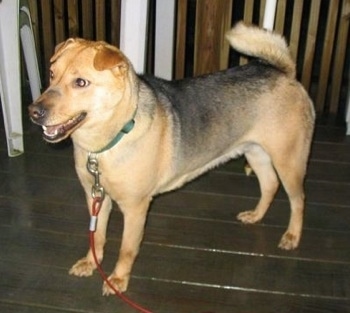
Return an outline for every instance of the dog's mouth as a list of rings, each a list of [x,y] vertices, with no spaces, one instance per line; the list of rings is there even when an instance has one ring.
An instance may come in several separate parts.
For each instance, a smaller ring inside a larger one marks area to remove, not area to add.
[[[43,136],[46,141],[52,142],[56,142],[68,137],[72,130],[74,130],[85,118],[87,114],[86,112],[83,112],[65,122],[61,124],[53,125],[42,125],[43,131]]]

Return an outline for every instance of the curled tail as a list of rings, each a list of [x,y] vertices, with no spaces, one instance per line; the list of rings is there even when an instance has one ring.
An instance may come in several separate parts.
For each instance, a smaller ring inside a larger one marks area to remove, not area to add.
[[[286,42],[284,38],[278,34],[261,29],[255,26],[247,26],[242,22],[238,22],[231,30],[226,33],[226,37],[232,47],[236,50],[246,55],[258,58],[264,60],[273,66],[285,73],[288,77],[295,78],[296,73],[295,64],[292,58]]]

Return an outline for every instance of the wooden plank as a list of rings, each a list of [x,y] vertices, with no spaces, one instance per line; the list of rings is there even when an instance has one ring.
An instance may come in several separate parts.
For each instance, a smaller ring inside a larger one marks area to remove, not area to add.
[[[307,178],[313,180],[318,180],[323,181],[348,183],[350,180],[350,162],[338,162],[334,161],[326,160],[315,159],[313,154],[309,161],[307,173]],[[220,172],[225,172],[228,174],[236,173],[241,175],[243,173],[244,165],[244,160],[243,158],[240,160],[234,160],[227,163],[217,168],[215,171]],[[350,151],[347,156],[350,157]]]
[[[32,177],[33,179],[33,184],[28,188],[25,187],[26,181],[25,177],[19,177],[14,180],[14,184],[18,184],[18,188],[25,188],[19,191],[15,189],[12,184],[5,184],[5,180],[0,183],[0,186],[4,187],[9,196],[15,194],[15,197],[22,197],[28,199],[32,197],[38,200],[43,196],[44,201],[49,201],[60,202],[60,198],[70,202],[77,205],[85,203],[85,198],[84,193],[80,184],[77,180],[70,180],[57,178],[57,182],[56,186],[61,186],[55,188],[55,184],[53,182],[49,183],[45,187],[45,177],[37,178]],[[0,173],[1,179],[8,179],[7,175]],[[71,192],[66,192],[69,186]],[[42,191],[44,193],[39,196]],[[67,187],[63,187],[65,184]]]
[[[275,31],[279,33],[280,34],[284,34],[284,26],[286,10],[287,2],[286,0],[279,0],[277,3],[276,15],[275,22]]]
[[[95,20],[96,33],[95,36],[96,40],[106,40],[106,27],[105,23],[106,19],[105,2],[105,0],[96,0],[95,5],[95,15],[96,13]]]
[[[256,255],[230,253],[221,250],[220,253],[211,249],[194,249],[184,246],[174,246],[163,244],[144,244],[141,250],[139,261],[135,264],[133,275],[146,279],[157,278],[177,283],[184,282],[195,283],[199,285],[207,285],[213,288],[227,288],[247,290],[255,286],[255,290],[267,294],[278,290],[280,293],[300,295],[307,295],[311,297],[327,297],[345,301],[349,290],[349,283],[350,275],[348,263],[337,263],[317,262],[317,260],[300,260],[285,258],[263,257]],[[9,236],[8,240],[20,239],[22,243],[17,249],[4,242],[4,251],[7,255],[12,254],[15,260],[20,260],[21,254],[32,255],[26,262],[35,264],[37,259],[41,260],[44,269],[49,266],[55,268],[66,269],[71,267],[66,255],[80,257],[75,248],[80,245],[81,237],[71,236],[72,244],[67,243],[63,233],[61,246],[59,244],[57,236],[51,236],[48,232],[48,237],[43,240],[42,236],[31,237],[36,243],[36,247],[41,248],[38,254],[34,253],[34,247],[23,236]],[[106,247],[104,265],[107,271],[114,265],[115,257],[115,246],[120,243],[110,238]],[[276,280],[273,275],[269,275],[268,267],[276,268],[277,265],[280,273],[285,273],[285,280]],[[53,252],[58,249],[62,251],[59,257]],[[178,264],[177,271],[173,270],[173,264]],[[291,266],[295,266],[292,272],[287,271]],[[7,260],[6,256],[1,258],[4,264]],[[77,283],[79,279],[71,279],[72,283]],[[100,289],[100,284],[96,284],[94,289]],[[310,274],[315,278],[308,282]],[[62,246],[63,242],[65,246],[63,250]],[[244,269],[240,268],[245,264]],[[206,275],[202,275],[205,270]],[[336,285],[340,286],[334,289]]]
[[[259,27],[263,27],[264,16],[265,12],[266,0],[262,0],[260,1],[259,14]]]
[[[49,61],[53,53],[55,44],[54,41],[54,37],[52,21],[53,21],[52,10],[52,0],[49,0],[40,2],[41,6],[42,20],[42,29],[46,30],[42,32],[42,37],[43,46],[44,64],[43,72],[44,74],[46,83],[43,83],[43,85],[48,84],[49,80],[49,66],[50,62]]]
[[[324,143],[324,142],[337,144],[346,143],[346,139],[344,139],[344,135],[346,131],[346,130],[343,124],[339,126],[335,125],[330,126],[326,124],[325,125],[316,127],[315,130],[314,136],[314,140],[320,143]]]
[[[3,192],[9,196],[16,196],[17,189],[13,187],[16,183],[21,190],[19,195],[26,197],[38,196],[36,193],[40,190],[43,194],[44,198],[40,200],[47,201],[50,199],[60,202],[60,198],[68,198],[78,204],[84,201],[84,194],[79,182],[75,179],[57,179],[50,182],[45,176],[39,177],[31,177],[33,181],[29,189],[25,187],[26,181],[20,177],[11,180],[11,175],[7,173],[0,173],[0,177],[3,182]],[[236,196],[238,195],[250,197],[258,197],[260,193],[258,183],[256,177],[245,177],[243,173],[239,174],[233,173],[229,175],[218,171],[213,171],[186,185],[183,190],[191,192],[218,194],[224,196]],[[305,184],[307,198],[310,203],[320,203],[332,205],[347,206],[348,200],[346,196],[348,187],[346,183],[325,181],[319,181],[307,180]],[[282,187],[276,195],[276,199],[287,200],[286,196]],[[67,195],[67,191],[68,185],[74,193]],[[64,184],[67,184],[67,188],[63,188]],[[11,184],[6,184],[6,182],[14,182]],[[56,189],[58,185],[62,187]],[[76,198],[79,197],[80,201]]]
[[[318,297],[314,298],[305,296],[261,293],[253,288],[246,290],[238,288],[234,289],[223,288],[219,286],[201,285],[187,285],[178,281],[167,281],[158,277],[150,278],[133,275],[130,288],[126,295],[155,312],[177,313],[210,312],[232,313],[232,310],[242,312],[256,312],[257,305],[260,312],[282,312],[285,307],[300,311],[311,308],[313,313],[324,312],[325,307],[330,312],[346,312],[350,301],[346,300]],[[135,313],[135,310],[128,307],[121,301],[113,297],[102,297],[100,293],[101,280],[97,275],[87,278],[78,278],[67,275],[66,271],[61,268],[54,268],[50,270],[37,264],[30,264],[31,272],[26,264],[17,262],[1,261],[1,268],[6,270],[0,284],[3,297],[0,303],[1,307],[15,306],[19,309],[15,312],[46,312],[39,310],[45,309],[49,312],[97,312],[112,313],[116,312]],[[288,286],[291,268],[287,272],[279,274],[276,270],[272,276],[276,277],[276,281],[282,281]],[[242,265],[241,271],[248,270],[248,266]],[[26,273],[31,275],[25,281],[23,277]],[[20,282],[21,286],[16,286],[15,282]],[[64,253],[60,248],[57,254]],[[14,266],[17,271],[10,271]],[[157,254],[157,257],[161,260],[162,256]],[[279,280],[281,276],[286,278]],[[258,277],[263,276],[262,272]]]
[[[262,254],[277,258],[291,258],[297,260],[314,259],[319,262],[348,263],[350,250],[346,249],[350,233],[348,228],[349,218],[347,214],[349,207],[340,208],[314,204],[307,205],[307,212],[302,240],[298,251],[286,252],[277,248],[278,241],[285,230],[288,223],[289,211],[288,203],[280,201],[275,202],[263,221],[255,225],[242,225],[235,217],[240,211],[252,208],[258,200],[245,197],[223,197],[218,195],[193,193],[182,191],[176,193],[164,195],[155,200],[149,215],[144,241],[145,245],[166,245],[175,247],[179,246],[201,250],[209,250],[216,249],[225,253],[240,254]],[[79,205],[66,202],[27,200],[12,198],[4,198],[0,212],[2,228],[14,227],[26,230],[28,225],[49,243],[49,234],[57,234],[81,237],[81,243],[75,257],[71,258],[67,267],[85,252],[88,236],[87,232],[89,223],[88,211],[83,202]],[[108,240],[117,240],[116,247],[118,247],[123,227],[122,217],[119,212],[114,211],[111,217],[108,230]],[[256,245],[260,237],[265,239],[264,245]],[[319,255],[319,248],[322,247],[323,253]],[[320,231],[324,235],[319,238]],[[5,241],[5,233],[1,236]]]
[[[176,35],[175,68],[175,79],[179,79],[184,78],[185,70],[185,63],[186,41],[186,32],[187,20],[188,0],[179,0],[177,3],[177,14],[176,31]]]
[[[157,216],[169,217],[182,219],[187,224],[191,220],[199,222],[198,223],[211,221],[216,222],[231,223],[230,230],[238,233],[234,240],[242,240],[242,247],[238,248],[245,250],[243,241],[246,236],[256,236],[248,233],[252,231],[262,231],[264,234],[275,238],[273,242],[265,249],[273,249],[286,226],[289,218],[289,203],[281,199],[277,199],[272,203],[271,207],[261,223],[253,226],[247,226],[247,229],[236,220],[236,215],[243,211],[254,208],[258,201],[258,197],[249,197],[241,195],[236,195],[224,196],[211,193],[198,193],[180,189],[175,193],[160,196],[153,202],[150,217]],[[330,233],[322,240],[326,246],[330,237],[334,236],[339,238],[338,244],[331,248],[323,255],[326,259],[341,260],[345,261],[345,256],[341,249],[343,242],[349,234],[348,226],[350,219],[348,214],[349,206],[341,206],[318,203],[311,203],[307,202],[305,221],[306,238],[303,242],[302,251],[300,251],[300,257],[310,257],[312,254],[317,255],[316,247],[306,252],[309,245],[313,244],[313,238],[317,238],[317,233],[321,231]],[[223,248],[229,249],[229,239],[226,243],[218,244]],[[174,224],[174,228],[169,229],[169,235],[173,230],[175,235],[177,225]],[[346,231],[342,235],[338,236],[339,231]],[[265,230],[260,230],[261,226]]]
[[[215,172],[210,172],[205,175],[205,179],[200,179],[185,185],[184,190],[203,193],[211,193],[223,195],[237,195],[237,194],[249,196],[255,196],[259,195],[259,187],[256,179],[252,177],[248,178],[235,175],[226,175]],[[306,181],[305,186],[307,198],[309,202],[316,203],[323,203],[346,206],[348,204],[348,200],[344,198],[348,188],[346,184],[340,183]],[[287,199],[285,194],[281,188],[276,195],[276,199]]]
[[[337,21],[338,11],[340,4],[338,0],[329,2],[326,31],[322,50],[322,56],[318,87],[317,90],[317,94],[315,104],[317,112],[323,112],[326,100],[326,96],[328,88],[329,76],[333,50],[335,38],[335,33]]]
[[[48,312],[54,312],[60,310],[62,312],[116,312],[134,313],[135,311],[130,308],[124,303],[112,297],[108,299],[102,297],[101,290],[102,283],[100,277],[96,275],[90,279],[82,280],[68,275],[66,268],[59,267],[53,268],[41,266],[37,264],[31,264],[31,271],[27,271],[27,275],[25,275],[25,264],[13,262],[15,269],[6,273],[1,269],[1,276],[14,283],[6,284],[0,283],[0,287],[4,292],[1,300],[6,303],[16,305],[21,308],[28,307],[34,313],[36,308],[47,309]],[[3,269],[11,265],[5,261],[0,261]],[[74,301],[72,301],[72,291],[77,288],[80,292],[74,293]],[[38,297],[38,292],[42,293],[44,300]],[[92,297],[86,297],[86,294],[91,294]],[[19,309],[18,312],[23,312],[23,309]],[[11,298],[11,294],[16,296]],[[80,285],[82,282],[84,286]]]
[[[196,22],[195,41],[194,64],[194,75],[198,75],[212,72],[227,68],[228,62],[229,45],[225,38],[225,32],[231,27],[232,0],[219,0],[214,2],[210,0],[201,0],[197,2]]]
[[[174,252],[174,248],[164,245],[157,247],[152,247],[153,255],[148,251],[150,247],[146,244],[141,251],[140,258],[144,262],[136,262],[134,270],[134,276],[153,277],[176,283],[199,284],[220,288],[248,290],[269,294],[277,291],[286,295],[304,295],[317,298],[327,297],[346,301],[350,286],[350,268],[348,263],[331,265],[322,263],[297,261],[288,259],[279,259],[230,254],[231,253],[215,253],[215,251],[202,251],[184,248],[178,248]],[[279,268],[279,272],[284,274],[282,280],[273,275],[269,274],[271,268]],[[171,268],[176,264],[176,272]],[[264,242],[264,237],[259,239]],[[289,272],[293,267],[293,273]],[[313,279],[309,280],[311,275]],[[339,286],[339,288],[332,287]]]
[[[35,41],[37,58],[39,66],[41,69],[42,60],[42,56],[44,53],[44,51],[42,51],[42,47],[40,42],[39,29],[40,26],[38,12],[38,8],[39,6],[37,1],[35,0],[28,0],[28,3],[31,16],[32,25],[33,33]]]
[[[25,176],[32,181],[33,190],[41,190],[46,195],[44,201],[63,203],[60,197],[67,198],[74,198],[74,203],[85,208],[85,199],[74,170],[73,160],[67,160],[59,156],[40,155],[36,156],[29,152],[29,157],[37,161],[25,164],[17,159],[1,158],[0,166],[3,170],[3,174],[15,174],[14,178],[8,179],[8,176],[1,176],[4,183],[8,183],[13,186],[17,185],[22,191],[27,190],[23,177]],[[203,207],[205,202],[208,208],[214,207],[217,209],[222,206],[224,210],[229,210],[227,213],[233,217],[242,210],[249,208],[254,207],[259,196],[257,181],[254,177],[249,178],[243,176],[243,161],[238,165],[236,161],[232,161],[227,164],[219,168],[211,173],[221,176],[223,180],[230,180],[229,192],[220,193],[216,194],[217,190],[221,188],[220,185],[216,187],[208,187],[206,192],[202,189],[198,189],[199,195],[199,199],[194,195],[191,196]],[[345,161],[349,159],[350,151],[342,150],[337,150],[326,144],[322,149],[323,153],[327,155],[330,150],[334,150],[334,155],[342,155],[344,159],[338,158],[338,162],[328,161],[320,155],[325,161],[318,159],[311,159],[308,171],[306,189],[312,188],[308,181],[313,182],[314,186],[327,184],[336,186],[340,184],[346,185],[349,181],[350,173],[350,163]],[[314,201],[309,204],[314,205],[330,205],[333,211],[338,204],[346,208],[347,204],[347,198],[345,193],[342,197],[340,192],[340,197],[334,205],[330,202]],[[273,205],[281,211],[281,206],[288,211],[288,205],[285,197],[278,196]],[[183,193],[189,192],[193,194],[193,191],[183,188],[175,193],[175,197],[190,199],[190,196],[186,197]],[[188,208],[190,214],[190,209],[194,204],[185,204],[180,201],[172,200],[178,206],[174,212],[177,212],[181,207]],[[249,190],[253,188],[253,192],[242,191],[241,185],[245,185]],[[199,180],[205,183],[209,183],[212,179],[208,180],[205,176]],[[46,183],[49,185],[40,187],[40,182]],[[62,191],[52,192],[55,187]],[[37,200],[33,194],[33,200],[40,201],[40,196]],[[346,221],[346,217],[344,216],[339,220]],[[244,201],[239,200],[239,196],[243,196]],[[15,194],[10,193],[7,195],[16,197]],[[55,177],[55,180],[48,179],[48,177]],[[172,207],[171,202],[165,205]],[[280,200],[287,204],[285,207]],[[194,212],[202,214],[195,209]],[[332,217],[325,218],[330,221]],[[210,195],[213,195],[212,202]],[[317,213],[314,218],[317,220]],[[7,155],[4,150],[3,155]],[[230,212],[231,208],[235,210]],[[222,201],[219,197],[223,197]],[[273,215],[277,213],[273,211]],[[340,216],[339,212],[336,216]],[[200,200],[202,196],[203,201]]]
[[[342,5],[340,17],[338,23],[338,31],[336,43],[335,48],[334,62],[332,74],[332,81],[330,97],[330,110],[329,110],[331,114],[336,114],[338,110],[339,101],[340,97],[340,92],[342,81],[342,74],[344,66],[345,60],[345,55],[347,44],[349,28],[350,4],[350,0],[343,0]]]
[[[222,250],[204,249],[194,249],[184,246],[173,246],[169,244],[146,244],[141,249],[139,258],[134,267],[131,287],[135,276],[148,280],[153,279],[188,285],[208,286],[213,290],[217,288],[236,289],[267,294],[272,293],[284,294],[290,296],[304,296],[312,298],[327,298],[342,301],[348,301],[350,272],[349,262],[331,263],[308,259],[300,260],[287,257],[278,257],[236,253]],[[75,286],[86,283],[91,292],[100,290],[101,284],[96,275],[88,279],[74,277],[67,275],[67,269],[71,266],[67,256],[80,257],[76,247],[82,245],[81,237],[50,233],[38,235],[30,232],[26,239],[23,229],[19,236],[14,234],[0,238],[5,253],[0,259],[1,266],[0,271],[2,277],[11,278],[7,281],[18,281],[17,275],[23,275],[24,268],[28,263],[33,266],[41,266],[41,272],[33,271],[27,274],[27,279],[19,287],[27,292],[32,281],[37,276],[43,279],[48,275],[51,269],[62,278],[59,279],[50,279],[56,283],[64,281],[61,287],[67,287],[65,293],[76,291]],[[115,248],[120,242],[109,238],[105,253],[104,267],[108,273],[113,266],[115,261]],[[284,280],[276,279],[275,275],[271,275],[271,268],[278,268],[278,272],[283,275]],[[15,262],[16,271],[10,271],[6,274],[5,270],[8,266],[7,262]],[[9,243],[14,240],[21,243],[17,248]],[[23,263],[23,254],[30,257]],[[173,265],[177,263],[177,271],[173,270]],[[260,241],[265,241],[269,238],[260,238]],[[34,239],[35,245],[30,243]],[[187,231],[187,236],[192,234]],[[13,258],[7,258],[11,254]],[[56,301],[61,298],[57,296]],[[204,232],[203,236],[208,237]],[[50,284],[51,288],[56,288]]]
[[[258,292],[242,290],[231,290],[195,285],[189,286],[184,284],[153,279],[146,280],[142,277],[133,277],[131,290],[127,294],[135,300],[155,312],[177,313],[210,312],[230,313],[235,312],[257,312],[258,307],[260,312],[285,312],[284,308],[293,308],[297,313],[309,308],[308,312],[316,313],[327,312],[348,312],[349,301],[291,296],[279,294],[262,294]],[[0,287],[4,295],[14,294],[14,301],[2,302],[0,308],[5,308],[3,312],[13,312],[6,310],[9,306],[17,308],[14,312],[39,313],[52,312],[94,312],[113,313],[117,312],[128,313],[136,313],[133,309],[123,306],[121,301],[113,297],[102,297],[96,288],[100,282],[97,277],[76,279],[74,285],[70,282],[74,277],[66,277],[64,273],[55,271],[51,281],[57,280],[61,284],[49,288],[47,283],[44,289],[46,272],[40,271],[38,265],[34,265],[32,269],[38,273],[38,281],[33,281],[33,284],[42,290],[31,290],[21,298],[17,288],[10,285],[5,285]],[[5,279],[20,279],[20,277],[7,274]],[[61,290],[63,282],[67,282],[67,290]],[[55,293],[63,295],[51,300]],[[275,273],[276,279],[284,274],[279,275]],[[0,264],[4,267],[9,264]]]
[[[244,4],[243,21],[249,24],[251,24],[253,21],[254,1],[255,0],[246,0]],[[243,65],[248,63],[248,58],[245,56],[240,56],[240,60],[238,64]]]
[[[309,20],[308,25],[307,38],[304,59],[302,73],[301,81],[306,90],[309,90],[311,81],[311,77],[313,64],[315,49],[316,45],[316,41],[318,26],[319,14],[321,2],[320,0],[312,0],[311,4]]]
[[[341,162],[348,162],[350,154],[348,146],[340,144],[331,144],[326,142],[324,143],[319,142],[321,143],[317,143],[313,144],[313,148],[312,150],[311,157],[317,159],[321,159],[326,161]],[[328,151],[326,150],[329,149]]]
[[[57,175],[55,179],[49,179],[48,177],[56,175],[56,171],[46,170],[39,176],[35,175],[36,171],[40,171],[37,166],[30,167],[27,175],[31,181],[31,188],[26,188],[25,185],[26,180],[22,180],[24,175],[20,168],[19,164],[17,164],[18,171],[14,172],[17,176],[13,177],[7,173],[0,173],[4,185],[2,188],[5,194],[11,197],[16,197],[16,193],[12,186],[17,186],[21,190],[20,194],[27,202],[32,200],[58,203],[62,203],[62,198],[73,202],[72,204],[85,206],[85,199],[83,191],[75,175],[74,170],[63,166],[61,167],[66,172],[71,174],[66,178],[62,175]],[[253,200],[249,205],[243,203],[243,207],[236,207],[237,212],[233,212],[233,216],[243,209],[255,205],[259,196],[258,184],[255,177],[245,177],[243,174],[227,172],[231,167],[221,169],[210,173],[181,189],[184,192],[197,193],[205,198],[205,194],[214,195],[224,197],[246,197]],[[338,166],[338,171],[344,171],[344,176],[338,180],[334,178],[324,181],[323,180],[317,181],[317,176],[312,176],[313,170],[310,175],[306,182],[307,200],[310,205],[329,205],[334,206],[347,207],[348,203],[345,190],[347,185],[346,177],[349,177],[349,166]],[[281,201],[286,202],[286,198],[283,192],[279,192],[276,198],[277,204]],[[54,163],[54,158],[50,164],[61,164],[59,163]],[[336,174],[337,169],[333,166],[333,170]],[[47,166],[42,167],[43,171]],[[3,162],[2,166],[7,166]],[[40,194],[35,193],[40,190]]]
[[[178,220],[179,224],[187,220],[186,225],[213,221],[218,225],[223,222],[232,231],[237,232],[238,240],[244,240],[245,235],[253,230],[249,228],[242,230],[242,224],[236,220],[236,215],[242,211],[254,208],[258,201],[258,194],[249,196],[237,194],[224,195],[181,189],[173,193],[159,196],[153,201],[150,213],[150,218],[158,218],[164,224]],[[67,196],[65,197],[74,200],[71,204],[59,198],[54,194],[33,198],[23,195],[19,198],[13,195],[4,196],[1,201],[0,209],[1,224],[10,226],[15,222],[26,225],[28,219],[38,227],[45,229],[45,224],[50,219],[50,230],[55,231],[69,231],[74,233],[79,230],[74,223],[81,225],[80,232],[84,233],[88,223],[88,215],[85,198],[79,183],[67,185],[75,189],[69,190],[65,189],[66,193],[73,193],[73,197]],[[307,201],[306,206],[305,228],[310,238],[316,237],[319,231],[330,232],[321,241],[327,245],[327,238],[334,237],[346,239],[350,218],[348,214],[349,206]],[[266,249],[274,249],[280,236],[288,223],[289,215],[289,203],[284,199],[275,199],[262,224],[258,224],[253,227],[256,231],[263,226],[265,235],[274,236],[275,240]],[[336,259],[344,259],[344,254],[336,245],[325,253],[323,258]],[[119,222],[113,222],[110,230],[111,235],[122,228],[118,227],[121,223],[119,214],[115,212],[118,216]],[[168,235],[176,236],[177,225],[169,226]],[[302,251],[300,255],[317,253],[318,246],[308,251]],[[229,240],[219,246],[227,249],[231,246]],[[64,188],[64,181],[59,180],[58,188]],[[53,184],[52,179],[47,182]],[[36,183],[38,179],[32,178]],[[153,232],[157,234],[156,227]],[[233,184],[232,190],[236,189]],[[27,212],[29,206],[31,211]],[[310,240],[310,244],[314,241]]]
[[[254,0],[246,0],[244,4],[244,13],[243,18],[244,22],[248,23],[249,24],[253,23],[253,19],[254,5]]]
[[[120,40],[120,24],[121,4],[121,0],[111,0],[111,29],[110,27],[111,35],[111,43],[116,46],[119,46]]]
[[[64,1],[62,0],[54,0],[54,10],[55,30],[55,39],[56,43],[60,43],[66,39],[65,28],[65,16],[64,18],[65,10]]]
[[[296,61],[298,57],[298,52],[300,37],[300,30],[301,26],[302,14],[304,4],[304,0],[296,0],[295,2],[294,0],[292,19],[291,32],[290,37],[289,48],[291,52],[292,58]]]
[[[76,0],[71,0],[73,1],[68,1],[68,29],[69,37],[78,37],[79,35],[79,22],[78,5],[78,1]]]
[[[93,11],[92,0],[83,0],[81,4],[82,24],[82,36],[86,39],[93,39],[94,28],[93,25],[94,24],[93,19]]]

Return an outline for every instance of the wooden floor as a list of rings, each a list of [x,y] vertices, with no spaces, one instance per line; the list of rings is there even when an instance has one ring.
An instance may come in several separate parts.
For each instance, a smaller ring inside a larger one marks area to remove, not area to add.
[[[275,201],[264,220],[257,225],[243,226],[234,217],[242,210],[253,208],[259,197],[257,178],[244,176],[241,159],[230,163],[213,171],[178,191],[155,198],[150,212],[143,245],[134,269],[127,296],[155,313],[196,313],[213,312],[217,313],[306,312],[350,312],[350,138],[344,138],[344,129],[317,127],[306,184],[307,206],[303,237],[299,250],[288,252],[278,250],[277,244],[288,223],[289,210],[284,191],[280,190]],[[102,278],[97,274],[89,278],[77,278],[68,275],[68,269],[76,260],[84,255],[88,246],[88,215],[82,190],[74,170],[71,146],[52,147],[42,141],[39,128],[29,124],[25,126],[25,154],[16,158],[7,158],[4,129],[0,128],[0,312],[17,313],[21,312],[40,313],[74,312],[123,313],[136,312],[118,299],[101,295]],[[117,256],[122,227],[121,215],[116,208],[112,214],[103,266],[107,273],[111,270]]]

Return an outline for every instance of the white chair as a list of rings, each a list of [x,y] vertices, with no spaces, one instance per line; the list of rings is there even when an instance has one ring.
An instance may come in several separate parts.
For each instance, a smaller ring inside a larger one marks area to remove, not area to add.
[[[24,152],[23,139],[22,110],[21,87],[20,52],[20,37],[21,39],[25,61],[31,88],[32,98],[35,99],[40,95],[41,84],[32,29],[30,14],[26,1],[14,0],[0,0],[0,87],[1,99],[7,142],[8,156],[17,156]]]

